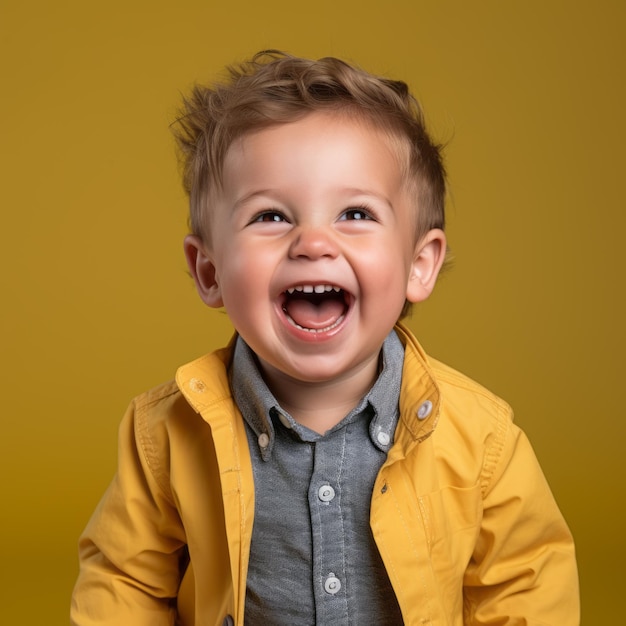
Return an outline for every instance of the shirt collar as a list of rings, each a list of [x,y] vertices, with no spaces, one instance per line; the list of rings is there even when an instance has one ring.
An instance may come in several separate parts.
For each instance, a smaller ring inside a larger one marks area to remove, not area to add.
[[[270,458],[275,440],[273,417],[295,432],[301,439],[313,441],[320,436],[298,424],[287,412],[283,410],[263,379],[254,353],[241,337],[237,337],[230,373],[230,380],[234,398],[244,418],[259,440],[262,456],[265,461]],[[398,410],[404,355],[404,347],[393,329],[383,343],[381,354],[381,371],[374,385],[358,404],[333,430],[341,428],[368,410],[372,413],[369,430],[373,445],[385,452],[392,446],[398,417]]]

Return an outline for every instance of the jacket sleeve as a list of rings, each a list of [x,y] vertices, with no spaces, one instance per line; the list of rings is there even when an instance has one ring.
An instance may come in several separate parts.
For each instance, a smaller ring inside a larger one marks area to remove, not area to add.
[[[118,472],[93,515],[79,541],[80,573],[73,593],[71,611],[71,623],[76,626],[158,626],[175,624],[175,602],[186,551],[182,526],[173,499],[161,474],[163,461],[155,452],[154,433],[150,432],[136,407],[132,404],[120,425]]]
[[[579,622],[578,578],[572,537],[554,499],[527,438],[508,418],[500,426],[500,432],[496,442],[487,453],[485,466],[487,470],[483,483],[483,520],[473,556],[466,573],[464,584],[464,622],[471,625],[577,626]]]

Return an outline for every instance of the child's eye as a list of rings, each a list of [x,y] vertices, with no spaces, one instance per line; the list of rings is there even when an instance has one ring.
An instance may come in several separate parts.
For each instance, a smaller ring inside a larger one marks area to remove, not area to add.
[[[364,208],[360,207],[348,209],[341,214],[340,220],[370,220],[374,219],[370,212]]]
[[[252,221],[253,223],[266,222],[273,222],[277,223],[286,221],[286,218],[280,213],[276,211],[265,211],[256,216]]]

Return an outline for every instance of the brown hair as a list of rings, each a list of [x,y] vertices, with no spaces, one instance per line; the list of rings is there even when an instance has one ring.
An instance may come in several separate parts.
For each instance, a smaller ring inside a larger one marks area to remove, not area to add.
[[[228,68],[227,80],[208,87],[195,85],[189,97],[184,99],[181,114],[174,127],[181,157],[184,185],[190,200],[190,226],[193,233],[202,236],[206,234],[206,218],[211,191],[221,185],[222,168],[227,150],[234,140],[249,132],[278,124],[295,121],[314,111],[330,111],[355,113],[388,133],[400,147],[406,163],[404,174],[417,199],[416,241],[432,228],[444,228],[445,172],[441,155],[441,146],[433,143],[426,130],[422,110],[404,82],[374,76],[337,58],[327,57],[316,61],[292,56],[278,51],[270,50],[257,53],[251,60]]]

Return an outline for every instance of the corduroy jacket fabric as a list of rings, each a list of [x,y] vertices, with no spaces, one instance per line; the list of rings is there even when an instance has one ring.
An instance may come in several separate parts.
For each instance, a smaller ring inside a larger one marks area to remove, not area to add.
[[[510,406],[470,379],[426,356],[412,334],[400,325],[396,329],[405,346],[399,420],[394,443],[378,475],[371,498],[371,528],[407,624],[441,626],[484,625],[574,626],[579,624],[578,583],[573,541],[526,437],[512,421]],[[71,620],[75,626],[210,626],[243,623],[248,555],[254,517],[254,483],[244,423],[232,397],[228,379],[229,347],[179,368],[175,380],[135,398],[120,426],[118,472],[80,539],[80,572],[72,598]]]

